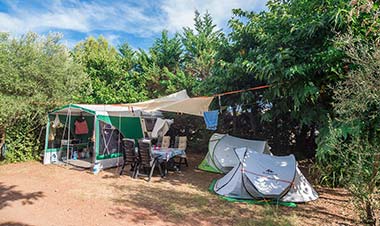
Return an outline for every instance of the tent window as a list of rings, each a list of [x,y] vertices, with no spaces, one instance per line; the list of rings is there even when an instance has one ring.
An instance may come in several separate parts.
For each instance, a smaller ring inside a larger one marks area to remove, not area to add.
[[[100,146],[99,155],[108,155],[116,153],[122,153],[120,145],[121,140],[125,137],[120,133],[118,129],[111,125],[101,121],[99,124],[100,128]]]

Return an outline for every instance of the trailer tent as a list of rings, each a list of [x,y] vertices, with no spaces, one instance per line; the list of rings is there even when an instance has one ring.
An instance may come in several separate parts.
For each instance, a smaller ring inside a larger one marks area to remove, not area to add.
[[[114,105],[97,105],[75,104],[70,104],[55,110],[48,115],[48,119],[46,135],[44,159],[44,164],[48,164],[60,161],[75,162],[75,160],[81,157],[89,163],[89,165],[99,162],[103,168],[106,168],[118,165],[122,163],[122,154],[119,141],[123,138],[139,139],[144,137],[144,130],[143,126],[145,117],[154,117],[157,112],[146,114],[139,110],[134,111],[129,107]],[[87,123],[87,130],[83,131],[79,134],[76,130],[76,122],[80,117]],[[87,152],[82,154],[79,150]],[[75,156],[74,154],[78,155],[79,152],[81,156]]]
[[[106,168],[122,164],[122,154],[120,146],[120,140],[124,138],[139,139],[144,137],[148,133],[145,122],[150,118],[155,122],[156,117],[162,117],[161,111],[175,112],[201,116],[207,110],[214,97],[200,97],[190,98],[184,90],[178,92],[159,98],[137,103],[105,105],[72,104],[61,107],[48,114],[48,121],[45,145],[44,164],[48,164],[60,161],[65,161],[71,163],[83,163],[83,160],[76,162],[78,150],[81,150],[78,158],[83,157],[88,164],[84,164],[90,167],[93,163],[100,163],[101,167]],[[75,122],[80,119],[86,122],[85,132],[78,133],[77,128],[80,123]],[[89,156],[82,153],[89,153]]]

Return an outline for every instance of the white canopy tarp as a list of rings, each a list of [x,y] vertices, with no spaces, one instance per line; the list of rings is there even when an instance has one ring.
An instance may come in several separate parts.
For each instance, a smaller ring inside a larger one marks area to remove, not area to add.
[[[157,111],[166,111],[171,112],[182,113],[199,116],[203,116],[204,112],[208,111],[210,104],[214,97],[198,97],[190,98],[185,90],[183,90],[163,97],[142,102],[125,104],[122,104],[122,106],[126,106],[141,110],[148,112]]]

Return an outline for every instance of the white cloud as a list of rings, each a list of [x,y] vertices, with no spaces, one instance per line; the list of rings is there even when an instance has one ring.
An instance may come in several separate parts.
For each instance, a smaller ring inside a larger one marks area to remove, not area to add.
[[[46,6],[45,10],[37,9],[26,9],[13,5],[17,3],[9,3],[13,10],[12,14],[0,13],[0,31],[19,33],[24,33],[27,31],[41,31],[53,29],[65,29],[87,33],[96,30],[112,30],[132,33],[143,36],[148,36],[162,28],[156,18],[152,18],[144,13],[144,7],[136,7],[129,6],[128,3],[121,4],[105,4],[98,2],[74,2],[71,7],[65,6],[61,1],[57,1],[52,4]]]
[[[181,31],[183,27],[193,27],[194,11],[197,10],[201,13],[208,11],[219,28],[226,28],[227,22],[231,17],[233,8],[242,8],[246,10],[250,10],[259,11],[265,8],[266,0],[163,0],[161,3],[144,0],[136,2],[120,1],[113,1],[105,2],[97,1],[83,2],[76,0],[62,1],[64,0],[55,0],[46,2],[35,7],[28,7],[23,5],[18,1],[7,1],[6,3],[9,7],[9,13],[0,12],[0,31],[10,32],[17,35],[22,34],[28,31],[43,32],[52,31],[61,29],[68,30],[90,34],[95,34],[104,33],[113,44],[118,42],[119,36],[110,34],[117,32],[130,33],[137,37],[152,37],[157,36],[164,28],[173,33],[177,31]]]
[[[120,35],[111,34],[108,34],[104,35],[105,39],[114,46],[116,46],[116,47],[121,44],[119,41],[121,37],[120,36]]]
[[[162,8],[163,12],[167,15],[166,27],[169,31],[174,32],[179,30],[183,27],[193,27],[194,23],[195,10],[198,10],[202,14],[208,11],[212,16],[214,23],[220,28],[225,28],[227,25],[227,21],[231,18],[232,14],[232,9],[238,8],[242,8],[244,10],[252,10],[258,12],[264,10],[267,0],[210,0],[206,1],[202,0],[193,0],[189,1],[179,0],[168,0],[163,2]]]
[[[8,32],[10,31],[14,31],[18,32],[23,23],[20,19],[12,17],[9,15],[4,13],[0,13],[0,31]]]

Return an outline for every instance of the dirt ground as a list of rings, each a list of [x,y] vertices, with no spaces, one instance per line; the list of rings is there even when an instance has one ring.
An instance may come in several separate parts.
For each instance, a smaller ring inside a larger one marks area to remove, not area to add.
[[[315,187],[321,197],[316,201],[299,205],[295,208],[285,207],[255,205],[243,203],[230,203],[209,192],[208,187],[212,180],[220,175],[200,171],[195,168],[203,156],[193,155],[189,160],[190,166],[180,172],[170,172],[166,178],[161,179],[156,173],[152,181],[148,183],[143,179],[132,179],[127,175],[119,176],[117,168],[110,169],[94,175],[88,170],[81,170],[74,168],[55,165],[43,165],[38,162],[30,162],[4,165],[0,166],[0,226],[66,226],[87,225],[91,226],[102,225],[112,226],[122,225],[243,225],[356,225],[357,219],[349,200],[347,192],[342,189],[331,189]]]

